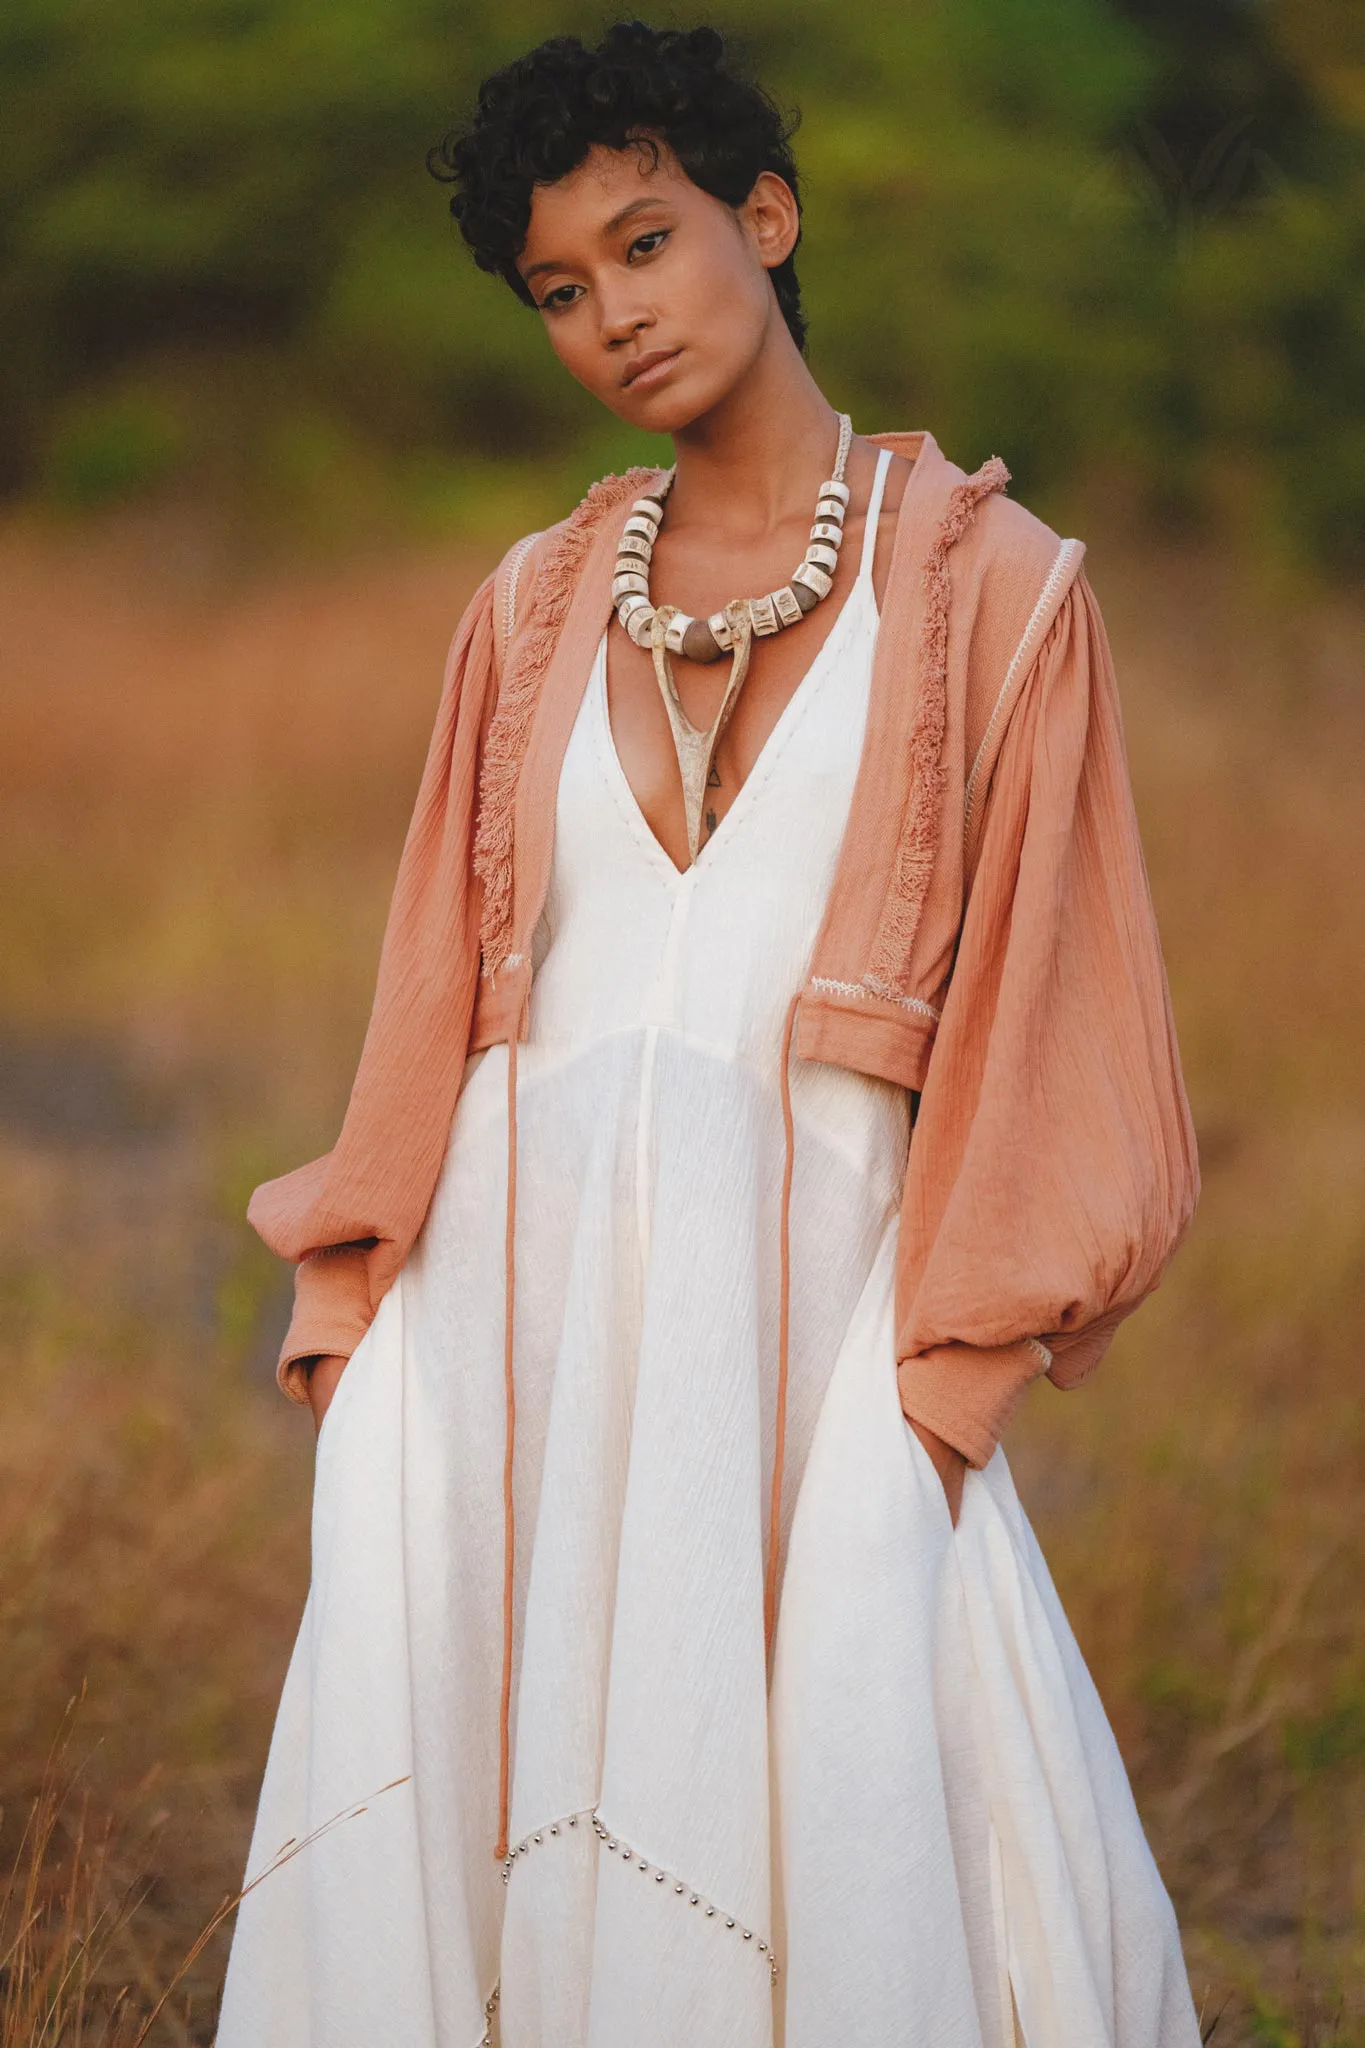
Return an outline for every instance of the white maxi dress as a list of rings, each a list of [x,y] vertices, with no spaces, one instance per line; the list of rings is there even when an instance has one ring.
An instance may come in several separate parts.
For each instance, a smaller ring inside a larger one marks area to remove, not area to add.
[[[690,870],[678,872],[647,828],[612,745],[602,639],[561,768],[551,883],[538,933],[528,1035],[518,1051],[511,1867],[495,1858],[502,1641],[506,1046],[472,1055],[426,1226],[340,1381],[317,1443],[311,1586],[277,1715],[246,1875],[321,1829],[239,1908],[217,2037],[221,2048],[1015,2048],[1193,2048],[1199,2038],[1172,1910],[1146,1842],[1114,1739],[1000,1452],[967,1480],[958,1527],[897,1398],[892,1307],[898,1209],[910,1131],[904,1089],[813,1061],[792,1059],[791,1320],[779,1603],[769,1682],[762,1614],[778,1355],[778,1218],[784,1151],[777,1057],[786,1002],[807,971],[858,769],[877,625],[870,552],[889,454],[882,452],[857,582],[743,786]]]

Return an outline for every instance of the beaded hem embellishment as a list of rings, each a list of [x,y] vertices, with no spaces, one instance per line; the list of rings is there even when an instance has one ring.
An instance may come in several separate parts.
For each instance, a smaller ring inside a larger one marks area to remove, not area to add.
[[[744,1941],[754,1943],[757,1952],[767,1955],[771,1981],[775,1981],[780,1969],[768,1942],[714,1902],[691,1887],[673,1871],[650,1862],[629,1844],[610,1832],[594,1806],[577,1810],[543,1826],[511,1847],[503,1862],[503,1883],[507,1884],[516,1859],[547,1838],[577,1826],[580,1820],[589,1820],[599,1840],[609,1852],[619,1854],[625,1863],[634,1863],[641,1873],[652,1876],[656,1883],[672,1885],[673,1895],[683,1897],[690,1906],[699,1907],[704,1917],[720,1919],[727,1931],[733,1930]]]

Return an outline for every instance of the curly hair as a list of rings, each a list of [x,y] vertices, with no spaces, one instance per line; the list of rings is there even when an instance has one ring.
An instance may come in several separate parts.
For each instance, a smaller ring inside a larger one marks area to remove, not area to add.
[[[799,179],[789,144],[800,115],[784,115],[760,85],[740,76],[727,59],[722,34],[707,25],[684,31],[629,21],[612,25],[594,49],[572,36],[555,36],[487,77],[479,89],[475,114],[466,128],[450,132],[427,156],[427,167],[436,179],[456,186],[449,207],[480,269],[502,276],[526,305],[536,303],[515,266],[528,232],[534,186],[554,182],[574,171],[594,145],[652,150],[657,165],[659,141],[667,144],[694,185],[734,208],[744,204],[760,172],[773,170],[788,183],[800,209]],[[781,313],[798,348],[804,350],[807,332],[792,251],[770,274]]]

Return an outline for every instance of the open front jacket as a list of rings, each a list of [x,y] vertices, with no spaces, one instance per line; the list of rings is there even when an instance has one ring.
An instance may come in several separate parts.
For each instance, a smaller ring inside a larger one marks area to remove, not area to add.
[[[904,1085],[917,1099],[901,1205],[896,1290],[896,1365],[902,1409],[982,1465],[1027,1384],[1041,1374],[1068,1388],[1092,1372],[1119,1322],[1156,1284],[1188,1222],[1199,1190],[1196,1153],[1129,784],[1111,654],[1077,540],[1062,539],[1003,492],[1009,474],[996,457],[970,476],[946,459],[928,432],[868,436],[911,460],[884,593],[861,761],[833,885],[803,983],[789,994],[790,1057],[827,1061]],[[549,884],[558,772],[610,605],[615,547],[632,500],[663,473],[641,468],[597,482],[568,519],[517,544],[473,594],[459,623],[384,937],[374,1006],[342,1130],[330,1153],[256,1189],[247,1213],[266,1243],[296,1264],[295,1309],[278,1365],[282,1387],[306,1400],[302,1359],[354,1351],[421,1229],[442,1163],[468,1054],[527,1034],[533,935]]]

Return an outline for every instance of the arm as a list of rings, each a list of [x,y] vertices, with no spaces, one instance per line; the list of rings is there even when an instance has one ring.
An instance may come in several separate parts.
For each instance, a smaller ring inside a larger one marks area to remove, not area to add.
[[[276,1371],[281,1385],[296,1402],[309,1403],[306,1360],[350,1357],[418,1232],[440,1164],[464,1065],[478,969],[477,902],[469,875],[481,726],[493,665],[493,576],[481,582],[460,619],[446,665],[440,704],[386,924],[374,1004],[342,1131],[332,1152],[256,1189],[247,1217],[271,1249],[295,1262],[295,1310]]]
[[[904,1412],[978,1466],[986,1462],[1023,1390],[1040,1373],[1071,1387],[1093,1370],[1120,1320],[1153,1289],[1190,1219],[1199,1187],[1195,1149],[1128,777],[1112,659],[1093,591],[1078,575],[1040,649],[999,754],[955,963],[912,1138],[902,1213],[897,1309],[898,1380]]]

